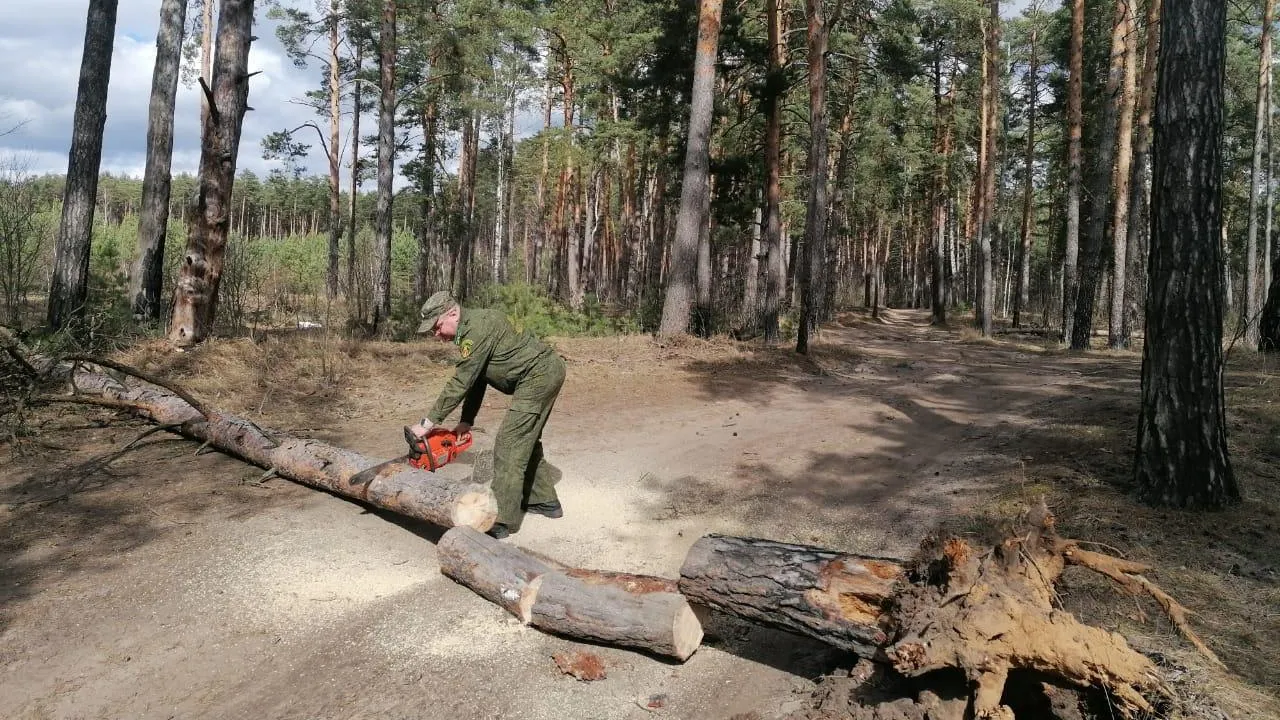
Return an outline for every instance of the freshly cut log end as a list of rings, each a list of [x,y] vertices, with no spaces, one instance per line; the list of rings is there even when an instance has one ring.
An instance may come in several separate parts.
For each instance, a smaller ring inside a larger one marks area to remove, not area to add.
[[[572,637],[609,644],[637,648],[683,661],[688,659],[701,644],[703,633],[701,624],[682,595],[655,589],[662,579],[651,577],[652,583],[639,583],[640,593],[627,592],[626,582],[635,583],[638,575],[620,583],[588,581],[554,570],[543,577],[532,609],[531,622],[534,626]],[[592,574],[588,579],[599,579]]]
[[[524,624],[529,624],[535,599],[544,574],[551,571],[550,567],[541,561],[528,555],[515,546],[503,543],[471,527],[460,525],[447,531],[438,543],[439,562],[442,573],[510,612]]]
[[[749,538],[707,535],[692,545],[681,571],[679,590],[691,600],[749,620],[814,637],[842,649],[870,658],[887,640],[887,606],[906,570],[898,560],[853,556],[814,547]]]
[[[495,497],[487,486],[475,484],[466,486],[469,490],[459,495],[452,509],[451,516],[451,524],[455,527],[469,527],[482,532],[487,531],[495,524],[497,517],[497,505]]]

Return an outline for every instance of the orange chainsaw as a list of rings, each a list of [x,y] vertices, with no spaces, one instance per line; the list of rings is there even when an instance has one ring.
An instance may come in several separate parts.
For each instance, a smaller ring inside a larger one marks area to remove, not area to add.
[[[473,439],[470,431],[459,435],[452,431],[442,428],[434,428],[424,437],[416,437],[407,425],[404,429],[404,437],[410,448],[408,462],[419,469],[435,471],[454,460],[463,452],[471,447]]]

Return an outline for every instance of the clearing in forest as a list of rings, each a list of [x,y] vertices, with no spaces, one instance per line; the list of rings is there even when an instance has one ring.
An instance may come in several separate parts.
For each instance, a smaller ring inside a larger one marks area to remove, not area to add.
[[[888,311],[880,322],[849,313],[824,330],[811,358],[724,340],[663,346],[647,337],[553,340],[569,365],[569,379],[544,437],[549,459],[563,470],[564,519],[529,518],[511,542],[576,566],[676,577],[688,547],[708,532],[775,539],[867,554],[905,556],[940,528],[963,533],[1003,523],[1045,495],[1065,535],[1095,542],[1156,568],[1155,580],[1196,612],[1192,623],[1229,668],[1215,671],[1174,633],[1152,602],[1127,598],[1101,578],[1067,572],[1062,601],[1084,621],[1121,632],[1180,681],[1190,713],[1219,707],[1233,717],[1273,717],[1280,660],[1274,464],[1280,456],[1274,368],[1233,367],[1228,394],[1234,459],[1248,498],[1241,507],[1211,515],[1144,508],[1125,496],[1137,409],[1139,356],[1132,353],[1067,354],[1028,339],[974,340],[966,332],[929,328],[924,312]],[[99,408],[55,405],[26,418],[31,435],[4,446],[0,501],[0,716],[16,718],[126,717],[429,718],[725,718],[752,713],[764,719],[808,712],[818,679],[850,664],[848,657],[815,641],[713,615],[702,649],[682,665],[615,648],[586,647],[603,660],[606,679],[580,683],[557,664],[583,645],[532,629],[439,573],[435,544],[442,531],[280,479],[185,440],[154,433],[108,464],[100,461],[147,427]],[[451,349],[434,343],[353,343],[304,333],[212,342],[178,355],[157,344],[121,353],[119,360],[182,383],[207,403],[287,432],[387,458],[403,453],[401,426],[421,416],[450,370]],[[463,475],[490,442],[507,399],[491,392],[477,422],[477,449],[444,471]]]

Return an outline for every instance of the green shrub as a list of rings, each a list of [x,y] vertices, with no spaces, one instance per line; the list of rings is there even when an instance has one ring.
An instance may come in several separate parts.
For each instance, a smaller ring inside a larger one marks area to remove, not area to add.
[[[640,332],[640,326],[628,316],[611,317],[593,295],[586,298],[582,310],[576,311],[560,304],[533,285],[518,283],[502,285],[488,285],[482,288],[467,305],[502,310],[518,329],[527,329],[540,337],[555,336],[604,336]]]

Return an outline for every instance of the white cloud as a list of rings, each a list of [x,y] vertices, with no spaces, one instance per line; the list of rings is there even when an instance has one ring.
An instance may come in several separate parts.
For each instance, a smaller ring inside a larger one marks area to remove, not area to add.
[[[75,105],[86,10],[85,0],[0,0],[0,67],[7,68],[0,76],[0,132],[20,123],[18,131],[0,138],[0,155],[21,154],[30,161],[32,172],[65,173]],[[159,1],[121,0],[114,44],[101,170],[115,174],[141,175],[144,166],[148,108],[159,14]],[[317,82],[318,70],[295,68],[275,38],[275,25],[260,8],[253,32],[259,37],[250,50],[249,71],[262,71],[250,80],[249,105],[255,109],[245,117],[237,167],[265,175],[275,164],[261,158],[261,139],[270,132],[295,127],[315,117],[311,109],[289,102],[300,97]],[[179,86],[175,116],[174,173],[196,172],[199,160],[200,89],[196,86]],[[304,161],[309,171],[319,172],[327,166],[318,145],[313,143],[311,156]]]

